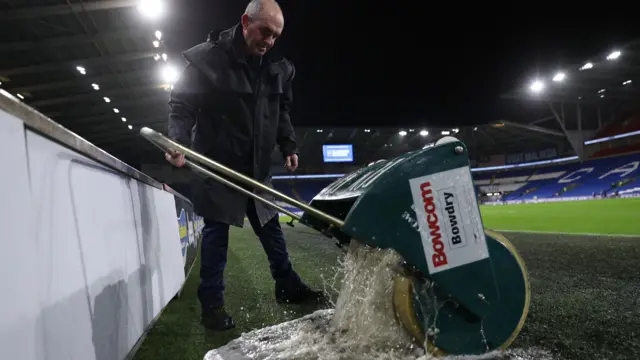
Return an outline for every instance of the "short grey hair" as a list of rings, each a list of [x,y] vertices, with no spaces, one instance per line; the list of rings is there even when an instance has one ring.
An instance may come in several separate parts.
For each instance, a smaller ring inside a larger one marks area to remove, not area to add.
[[[247,6],[245,10],[245,14],[249,15],[249,17],[254,18],[256,18],[260,16],[266,2],[272,2],[279,6],[275,0],[251,0]]]

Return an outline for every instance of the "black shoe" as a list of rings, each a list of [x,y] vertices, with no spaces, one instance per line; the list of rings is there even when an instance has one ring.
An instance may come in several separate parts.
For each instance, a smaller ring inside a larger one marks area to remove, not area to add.
[[[329,302],[323,291],[317,291],[310,289],[305,283],[300,283],[293,286],[288,284],[286,285],[276,283],[276,301],[279,303],[302,304],[312,304],[322,306],[326,306]]]
[[[203,309],[201,320],[201,324],[207,329],[213,331],[222,331],[234,328],[235,324],[233,318],[227,313],[223,307],[211,309]]]

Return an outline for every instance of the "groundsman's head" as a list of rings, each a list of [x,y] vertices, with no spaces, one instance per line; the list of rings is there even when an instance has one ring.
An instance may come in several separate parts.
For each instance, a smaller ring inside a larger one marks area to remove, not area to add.
[[[273,0],[252,0],[247,7],[241,18],[241,22],[244,38],[247,45],[248,54],[260,56],[265,54],[274,46],[276,41],[280,36],[284,27],[284,17],[280,6]]]

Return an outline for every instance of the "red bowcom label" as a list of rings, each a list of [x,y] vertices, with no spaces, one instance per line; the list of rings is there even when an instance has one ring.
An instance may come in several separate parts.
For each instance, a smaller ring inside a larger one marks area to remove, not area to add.
[[[412,229],[418,230],[427,265],[431,274],[448,270],[487,258],[489,256],[481,218],[474,191],[469,167],[461,167],[411,179],[409,181],[417,224],[411,224]]]
[[[443,241],[439,224],[440,220],[438,217],[437,206],[434,201],[433,193],[430,182],[423,182],[420,186],[423,204],[426,215],[426,220],[429,230],[430,241],[434,252],[432,255],[432,265],[437,268],[448,264],[447,257],[445,250],[445,245]]]

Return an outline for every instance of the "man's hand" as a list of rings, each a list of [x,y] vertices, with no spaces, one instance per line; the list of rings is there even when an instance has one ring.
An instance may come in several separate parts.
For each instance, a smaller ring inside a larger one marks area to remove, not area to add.
[[[170,150],[167,154],[166,152],[165,155],[166,160],[172,164],[177,167],[181,167],[184,166],[185,162],[185,158],[183,154],[179,153],[180,152]]]
[[[296,170],[298,166],[298,155],[294,154],[290,156],[288,156],[286,157],[285,166],[285,168],[291,172],[292,172]]]

